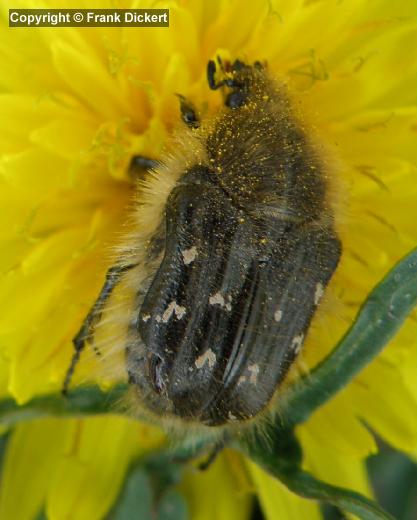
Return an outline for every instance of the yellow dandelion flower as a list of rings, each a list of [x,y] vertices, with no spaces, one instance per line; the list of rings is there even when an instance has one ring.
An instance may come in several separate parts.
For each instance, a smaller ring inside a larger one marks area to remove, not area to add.
[[[59,393],[72,351],[71,341],[98,293],[112,258],[110,252],[126,229],[134,187],[127,168],[135,153],[159,159],[178,123],[178,92],[209,113],[221,105],[221,95],[207,91],[206,63],[217,56],[267,62],[269,70],[288,81],[290,92],[308,111],[316,134],[333,149],[335,174],[341,185],[344,198],[340,229],[344,255],[330,286],[330,295],[312,324],[298,368],[305,372],[325,356],[351,324],[362,301],[388,270],[416,244],[417,185],[414,181],[417,152],[417,68],[414,50],[417,33],[417,5],[409,1],[256,0],[248,4],[241,0],[155,2],[151,7],[170,8],[170,28],[8,28],[8,8],[72,8],[68,0],[5,0],[0,8],[0,103],[2,118],[0,129],[1,266],[0,305],[0,391],[5,403],[10,397],[22,406],[38,395]],[[8,434],[0,488],[0,518],[30,520],[44,510],[48,519],[104,519],[127,489],[123,479],[135,462],[160,451],[166,439],[158,428],[111,414],[101,417],[67,418],[43,418],[17,424]],[[363,422],[396,448],[417,454],[415,318],[409,320],[386,349],[338,395],[295,430],[304,452],[304,466],[321,480],[372,495],[362,460],[376,449],[374,438]],[[297,497],[257,465],[232,450],[225,450],[207,471],[198,473],[193,465],[185,469],[181,481],[171,478],[191,518],[249,518],[255,494],[267,518],[321,518],[317,503]],[[87,354],[76,369],[75,383],[87,380],[103,384],[99,357]],[[77,8],[135,8],[150,7],[137,0],[78,1]],[[157,189],[147,197],[158,197]]]

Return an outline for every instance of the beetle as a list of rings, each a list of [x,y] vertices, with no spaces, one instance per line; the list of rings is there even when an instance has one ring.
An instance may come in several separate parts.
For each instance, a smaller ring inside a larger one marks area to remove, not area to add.
[[[249,65],[239,60],[225,64],[219,59],[208,63],[207,76],[209,89],[224,91],[224,107],[212,118],[200,119],[193,104],[179,95],[181,115],[184,126],[177,155],[158,161],[138,156],[133,158],[132,165],[150,170],[150,182],[171,179],[159,203],[158,217],[150,230],[144,230],[143,203],[137,209],[138,232],[130,237],[118,261],[108,272],[102,291],[74,339],[75,351],[63,385],[66,393],[76,364],[87,341],[91,341],[113,289],[127,279],[133,295],[126,322],[126,334],[123,345],[129,384],[142,412],[158,420],[200,425],[211,428],[246,423],[263,414],[270,404],[302,347],[313,316],[339,261],[342,248],[335,229],[334,211],[330,200],[327,167],[317,147],[307,134],[296,113],[284,84],[271,77],[265,64],[259,62]],[[217,73],[222,73],[222,80],[216,81]]]

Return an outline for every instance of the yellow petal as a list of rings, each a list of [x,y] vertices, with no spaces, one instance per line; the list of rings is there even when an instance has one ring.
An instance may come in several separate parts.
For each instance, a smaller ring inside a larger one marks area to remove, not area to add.
[[[190,516],[193,520],[210,520],[214,518],[221,520],[229,520],[230,518],[249,519],[251,510],[251,499],[244,484],[242,487],[242,477],[237,475],[226,454],[221,454],[207,470],[201,471],[192,466],[186,470],[181,486],[181,490],[188,501]]]
[[[341,447],[334,442],[329,442],[334,432],[334,428],[330,428],[326,431],[322,432],[322,436],[318,435],[306,425],[299,433],[303,446],[305,445],[303,466],[317,478],[325,482],[340,487],[354,490],[368,496],[372,495],[366,472],[366,468],[363,461],[360,446],[357,449],[355,454],[352,448],[349,455],[347,450],[343,453]],[[342,446],[346,444],[350,432],[345,432],[345,437],[342,441]]]
[[[106,417],[91,418],[86,421],[74,421],[73,437],[65,444],[64,452],[57,465],[54,476],[49,485],[46,508],[48,516],[51,520],[97,520],[102,519],[118,495],[128,466],[132,459],[150,449],[154,449],[161,444],[161,437],[152,427],[144,430],[145,435],[141,435],[141,427],[136,423],[123,418],[110,415]],[[154,432],[154,438],[149,436],[149,431]]]
[[[322,518],[318,504],[314,501],[307,500],[297,496],[291,492],[282,484],[276,479],[272,477],[254,463],[247,461],[247,466],[260,502],[262,510],[268,520],[273,520],[280,518],[287,520],[299,520],[303,518],[314,520],[320,520]]]
[[[103,116],[111,119],[115,118],[120,119],[122,114],[128,115],[129,109],[110,74],[100,62],[91,63],[90,59],[64,41],[57,40],[52,43],[52,52],[55,65],[63,80],[73,94],[83,99],[85,106],[90,107],[92,111]],[[100,92],[100,96],[95,95],[96,91]],[[94,85],[94,92],[90,89]]]
[[[349,389],[350,399],[364,420],[386,440],[394,446],[402,450],[413,450],[417,445],[417,418],[415,414],[417,404],[407,387],[400,371],[385,358],[378,358],[375,362],[362,372],[358,379],[358,383],[353,385]]]
[[[314,453],[319,446],[322,451],[327,450],[327,460],[331,461],[333,453],[343,457],[359,460],[366,457],[371,454],[376,452],[376,445],[373,436],[361,423],[355,416],[351,405],[346,395],[339,395],[317,411],[308,421],[297,429],[297,436],[301,439],[303,447],[305,444],[307,451]]]
[[[0,518],[15,520],[33,520],[43,507],[44,501],[49,487],[54,477],[57,466],[57,462],[63,453],[64,446],[71,437],[72,427],[71,421],[65,421],[57,419],[46,419],[24,423],[16,427],[10,438],[4,463],[0,491]]]

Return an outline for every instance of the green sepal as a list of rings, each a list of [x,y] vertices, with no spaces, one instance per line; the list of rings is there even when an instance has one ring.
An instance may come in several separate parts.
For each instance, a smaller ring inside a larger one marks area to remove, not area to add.
[[[357,492],[331,485],[317,479],[309,473],[300,469],[294,468],[293,470],[279,476],[282,483],[291,491],[304,498],[316,500],[330,504],[346,512],[354,514],[362,520],[396,520],[390,514],[385,511],[375,502]]]
[[[92,385],[79,387],[72,390],[65,398],[61,393],[43,395],[36,397],[21,406],[13,398],[8,398],[0,400],[0,424],[7,427],[11,427],[20,422],[47,417],[94,415],[109,413],[122,413],[120,405],[121,398],[126,394],[127,389],[127,385],[123,384],[115,385],[110,391],[105,392],[97,386]]]

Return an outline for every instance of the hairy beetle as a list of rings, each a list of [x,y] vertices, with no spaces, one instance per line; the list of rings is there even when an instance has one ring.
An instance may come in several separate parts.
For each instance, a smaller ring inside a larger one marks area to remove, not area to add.
[[[137,230],[122,249],[121,259],[108,273],[104,287],[74,341],[76,350],[65,381],[65,392],[85,341],[91,338],[111,292],[123,280],[132,293],[131,306],[126,312],[126,336],[123,342],[129,382],[142,410],[154,417],[170,418],[211,427],[250,420],[266,408],[300,350],[319,301],[339,261],[341,245],[335,231],[325,166],[316,148],[297,119],[284,85],[271,78],[265,66],[258,62],[248,65],[238,60],[223,65],[219,59],[222,79],[216,83],[217,66],[213,60],[209,62],[207,72],[209,88],[225,90],[225,106],[213,119],[200,121],[194,106],[180,95],[181,118],[187,127],[180,136],[177,153],[160,162],[136,156],[132,164],[152,168],[140,189],[150,195],[136,210]]]

